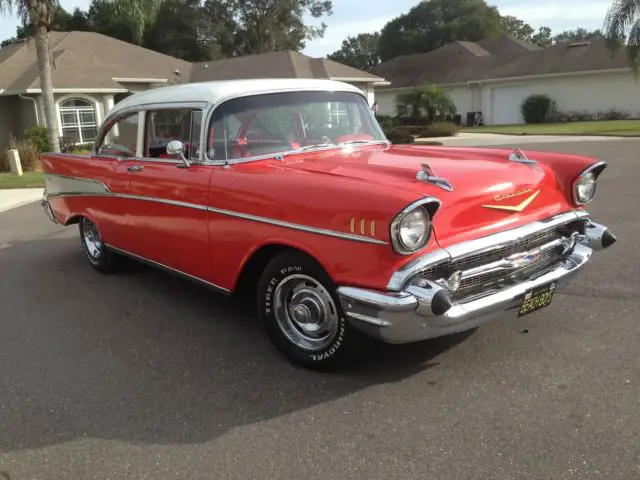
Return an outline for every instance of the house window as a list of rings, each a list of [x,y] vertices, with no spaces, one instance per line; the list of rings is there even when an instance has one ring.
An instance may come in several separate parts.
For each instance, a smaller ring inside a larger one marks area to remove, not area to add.
[[[59,109],[60,122],[62,133],[62,137],[79,144],[90,143],[94,141],[97,135],[97,118],[95,104],[91,101],[80,98],[73,98],[60,102]]]

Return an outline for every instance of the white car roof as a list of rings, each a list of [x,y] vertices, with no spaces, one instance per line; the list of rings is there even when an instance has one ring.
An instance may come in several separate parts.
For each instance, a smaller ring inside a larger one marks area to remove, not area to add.
[[[205,102],[209,104],[215,104],[236,97],[257,94],[275,93],[286,91],[339,91],[363,94],[361,90],[354,86],[347,83],[332,80],[314,79],[244,79],[242,80],[216,81],[184,84],[155,88],[129,96],[116,104],[108,115],[111,116],[122,110],[137,106],[175,102]]]

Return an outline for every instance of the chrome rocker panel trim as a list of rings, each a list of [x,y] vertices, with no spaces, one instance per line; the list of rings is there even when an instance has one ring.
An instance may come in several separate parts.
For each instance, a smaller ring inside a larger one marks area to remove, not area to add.
[[[449,291],[439,284],[419,278],[411,279],[401,292],[391,291],[383,292],[346,286],[338,287],[338,294],[344,311],[352,325],[366,333],[387,343],[409,343],[439,337],[472,329],[509,314],[514,316],[527,291],[553,281],[557,281],[559,291],[568,284],[589,260],[594,251],[607,248],[617,241],[614,234],[605,226],[589,221],[584,235],[572,236],[571,249],[564,258],[526,280],[500,290],[488,290],[485,295],[456,302],[450,300]]]

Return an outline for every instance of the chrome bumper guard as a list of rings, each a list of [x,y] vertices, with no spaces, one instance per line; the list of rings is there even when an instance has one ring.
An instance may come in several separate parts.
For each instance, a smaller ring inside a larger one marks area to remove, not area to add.
[[[46,197],[43,197],[40,202],[41,206],[49,220],[56,224],[60,224],[56,218]]]
[[[452,303],[448,290],[441,285],[418,277],[409,281],[400,292],[385,292],[342,286],[338,291],[343,309],[352,324],[357,328],[387,343],[410,343],[460,332],[480,326],[509,313],[514,316],[526,293],[532,289],[556,281],[558,290],[566,286],[588,261],[594,250],[605,249],[615,242],[616,238],[606,227],[589,221],[586,226],[584,235],[580,235],[572,249],[565,257],[524,281],[500,290],[488,291],[486,295]]]

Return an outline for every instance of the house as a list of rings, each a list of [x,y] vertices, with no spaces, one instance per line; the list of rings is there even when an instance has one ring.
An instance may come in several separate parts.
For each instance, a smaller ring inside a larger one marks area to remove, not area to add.
[[[79,143],[93,142],[103,118],[118,101],[133,93],[170,84],[241,78],[316,78],[340,80],[355,85],[365,93],[370,103],[374,102],[374,86],[386,84],[382,78],[329,60],[312,58],[296,52],[284,51],[222,60],[213,62],[191,63],[96,33],[75,32],[51,32],[50,36],[54,93],[57,117],[61,136],[74,139]],[[44,107],[37,66],[35,45],[26,40],[0,49],[0,149],[5,146],[10,135],[20,137],[25,128],[35,125],[45,125]]]
[[[640,116],[640,87],[631,71],[626,53],[621,51],[612,56],[604,40],[558,44],[543,49],[507,36],[484,39],[476,43],[457,41],[431,52],[399,57],[377,66],[370,72],[384,78],[390,83],[375,90],[380,114],[393,115],[396,95],[417,85],[436,84],[449,93],[455,103],[464,124],[469,112],[481,112],[485,124],[494,125],[524,123],[519,107],[530,94],[548,94],[557,104],[559,110],[565,112],[587,112],[595,115],[613,109],[623,111],[632,116]]]

